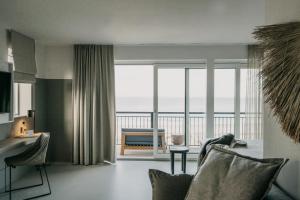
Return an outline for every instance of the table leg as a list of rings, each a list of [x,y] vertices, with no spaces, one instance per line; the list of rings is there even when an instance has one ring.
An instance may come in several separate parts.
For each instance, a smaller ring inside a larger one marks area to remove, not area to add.
[[[174,174],[174,152],[171,152],[171,173]]]
[[[181,169],[184,173],[184,153],[181,153]]]
[[[183,156],[184,158],[182,162],[183,162],[183,172],[186,173],[186,153],[183,153]]]

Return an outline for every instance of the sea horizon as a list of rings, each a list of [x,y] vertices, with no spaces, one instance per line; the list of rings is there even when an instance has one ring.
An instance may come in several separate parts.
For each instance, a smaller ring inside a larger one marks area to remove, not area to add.
[[[116,97],[116,111],[119,112],[153,112],[153,97]],[[158,101],[158,112],[184,112],[184,99],[175,97],[161,97]],[[234,112],[234,98],[215,98],[215,112]],[[190,112],[206,112],[206,99],[197,97],[198,98],[190,98]],[[241,98],[241,105],[244,105],[245,100]],[[241,107],[241,113],[243,110]]]

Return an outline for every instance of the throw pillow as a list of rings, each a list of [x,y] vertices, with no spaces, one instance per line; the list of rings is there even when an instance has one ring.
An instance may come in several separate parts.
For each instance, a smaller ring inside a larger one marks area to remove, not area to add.
[[[150,169],[149,171],[149,175],[152,187],[152,199],[155,200],[184,200],[185,197],[188,190],[193,177],[192,175],[183,174],[177,175],[171,175],[167,173],[158,170]]]
[[[185,200],[260,200],[264,198],[270,189],[280,170],[287,161],[288,160],[280,158],[268,159],[258,159],[245,156],[222,148],[217,146],[213,145],[202,161],[201,165],[192,182]]]

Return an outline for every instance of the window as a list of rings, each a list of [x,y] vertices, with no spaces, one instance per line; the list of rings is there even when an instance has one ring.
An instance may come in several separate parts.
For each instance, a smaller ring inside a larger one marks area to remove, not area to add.
[[[17,116],[23,116],[27,115],[28,111],[32,109],[32,84],[28,83],[14,83],[14,115]]]
[[[14,101],[13,99],[14,105],[13,103],[14,111],[14,116],[23,116],[27,115],[28,111],[32,109],[32,84],[30,83],[14,83],[13,91],[14,97]],[[13,57],[12,50],[11,48],[8,48],[8,57],[7,59],[8,63],[12,64],[14,70],[14,61]]]
[[[13,54],[12,53],[12,49],[10,48],[8,48],[8,58],[7,59],[8,63],[14,64]]]
[[[121,128],[153,128],[153,65],[115,65],[115,80],[116,108],[116,116],[117,114],[116,127],[117,132],[116,143],[121,145]]]
[[[164,133],[164,142],[167,146],[174,145],[173,138],[179,138],[181,144],[185,144],[193,149],[199,148],[206,138],[218,137],[230,133],[241,139],[255,138],[254,134],[245,131],[246,117],[245,113],[246,107],[246,91],[248,72],[246,64],[237,62],[235,63],[215,63],[214,68],[207,68],[205,63],[196,64],[170,63],[147,65],[116,65],[115,70],[117,129],[117,144],[121,144],[121,132],[122,128],[154,128],[153,141],[155,156],[169,152],[162,149],[160,145],[159,129]]]
[[[235,69],[229,68],[223,69],[217,68],[219,69],[215,69],[214,88],[214,133],[215,137],[219,137],[225,134],[230,133],[234,134],[234,130],[235,122],[234,118],[235,114]]]
[[[234,63],[232,64],[216,64],[214,71],[214,137],[218,137],[225,134],[230,133],[235,134],[239,138],[244,139],[249,137],[245,131],[245,126],[246,96],[246,90],[247,74],[248,72],[246,64],[238,63]]]

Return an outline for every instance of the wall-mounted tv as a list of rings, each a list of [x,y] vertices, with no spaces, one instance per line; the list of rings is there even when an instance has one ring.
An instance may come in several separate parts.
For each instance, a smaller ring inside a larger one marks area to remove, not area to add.
[[[11,81],[12,77],[11,73],[7,72],[0,71],[0,113],[10,113],[11,111],[11,105],[12,101],[11,96],[11,86],[12,88]]]

